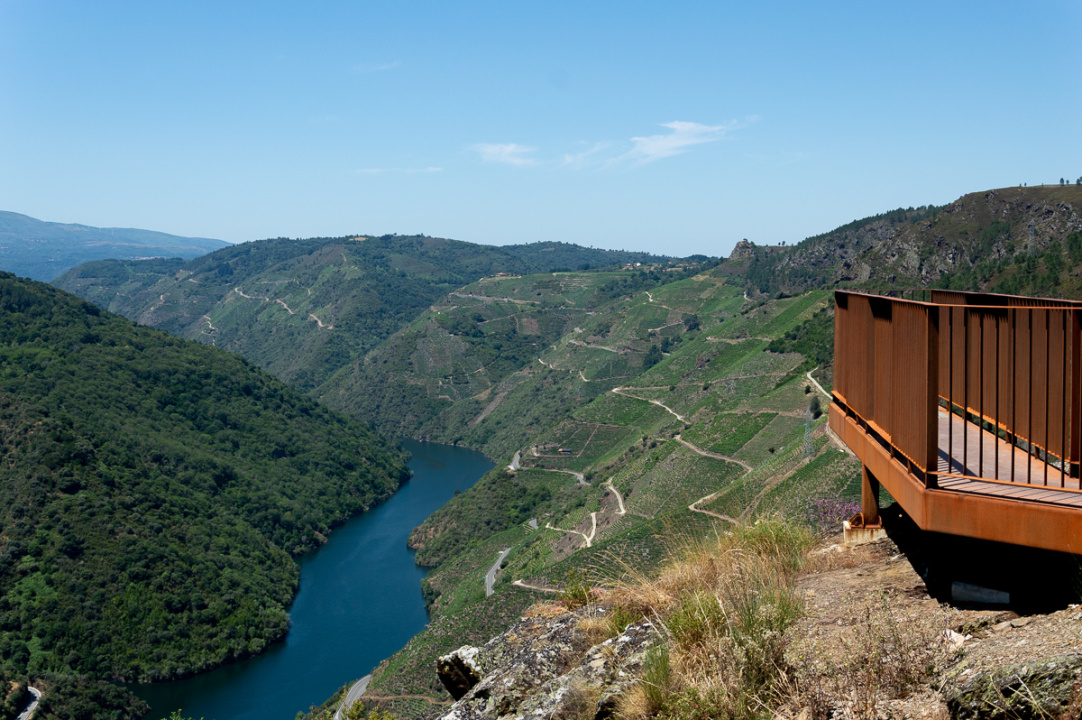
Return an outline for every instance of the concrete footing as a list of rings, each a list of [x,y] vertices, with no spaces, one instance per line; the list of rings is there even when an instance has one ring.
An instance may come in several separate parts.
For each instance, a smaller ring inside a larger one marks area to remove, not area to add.
[[[846,547],[854,547],[872,542],[887,537],[886,531],[882,526],[870,527],[853,527],[849,520],[845,520],[843,524],[844,543]]]
[[[1006,592],[972,584],[957,581],[952,583],[952,598],[955,602],[972,603],[990,605],[1006,605],[1010,603],[1010,595]]]

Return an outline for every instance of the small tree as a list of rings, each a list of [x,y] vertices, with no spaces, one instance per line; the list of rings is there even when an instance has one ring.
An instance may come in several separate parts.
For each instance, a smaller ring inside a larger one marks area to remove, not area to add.
[[[662,353],[657,345],[651,345],[651,347],[643,359],[643,368],[648,369],[652,367],[662,360]]]
[[[818,394],[812,397],[809,407],[809,411],[814,419],[819,418],[822,414],[821,404]]]

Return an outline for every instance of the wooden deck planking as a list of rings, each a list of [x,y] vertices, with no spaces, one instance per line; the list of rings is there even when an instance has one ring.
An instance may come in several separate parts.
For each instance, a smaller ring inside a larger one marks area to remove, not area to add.
[[[939,488],[955,491],[1082,508],[1082,493],[1065,491],[1060,487],[1079,490],[1079,479],[1066,476],[1058,469],[1009,444],[992,433],[965,422],[956,415],[948,416],[944,409],[939,412],[939,472],[973,477],[939,477]],[[1014,481],[1011,474],[1012,462],[1014,470]],[[1047,466],[1047,486],[1044,480]],[[963,469],[963,452],[966,460]]]
[[[998,497],[1011,497],[1012,499],[1082,508],[1082,494],[1060,490],[1034,491],[1039,497],[1008,495],[1003,490],[1012,490],[1012,486],[999,483],[964,478],[941,478],[940,483],[940,488],[958,492],[984,495]]]

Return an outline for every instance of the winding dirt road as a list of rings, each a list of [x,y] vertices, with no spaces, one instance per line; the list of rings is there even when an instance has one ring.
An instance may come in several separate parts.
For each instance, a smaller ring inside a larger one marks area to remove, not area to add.
[[[620,395],[645,402],[648,402],[664,409],[682,422],[687,422],[686,418],[661,402],[657,400],[643,398],[632,395],[624,391],[632,388],[626,388],[621,386],[621,387],[612,388],[611,392]]]
[[[725,455],[702,449],[688,441],[683,439],[681,435],[677,435],[673,438],[692,451],[702,456],[733,463],[741,466],[747,471],[751,471],[752,467],[748,463],[730,456]]]

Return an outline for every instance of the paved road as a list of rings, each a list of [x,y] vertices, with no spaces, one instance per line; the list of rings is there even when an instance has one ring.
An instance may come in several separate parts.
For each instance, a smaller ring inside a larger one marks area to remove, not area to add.
[[[590,486],[590,483],[585,480],[584,474],[579,472],[567,470],[554,470],[555,472],[559,472],[567,474],[574,476],[580,485],[586,486]]]
[[[485,576],[485,585],[486,597],[493,595],[496,576],[502,562],[511,550],[511,548],[507,548],[502,550],[493,566],[489,569]]]
[[[28,686],[28,690],[34,698],[32,700],[27,706],[25,710],[18,716],[16,720],[29,720],[38,706],[40,699],[42,695],[41,691],[33,687]]]
[[[334,720],[341,720],[343,715],[366,691],[372,676],[369,674],[357,681],[350,689],[345,697],[340,704],[334,715]]]

